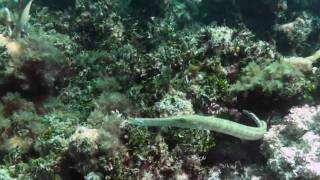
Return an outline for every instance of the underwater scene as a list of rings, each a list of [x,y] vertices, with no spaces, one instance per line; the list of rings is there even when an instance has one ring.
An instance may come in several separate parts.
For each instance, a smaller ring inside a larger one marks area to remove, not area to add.
[[[0,180],[320,180],[320,0],[0,0]]]

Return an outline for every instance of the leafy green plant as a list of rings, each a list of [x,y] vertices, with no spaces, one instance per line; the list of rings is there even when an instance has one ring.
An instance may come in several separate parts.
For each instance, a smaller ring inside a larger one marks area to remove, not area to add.
[[[4,14],[4,19],[5,23],[8,28],[10,37],[15,39],[21,37],[21,36],[24,32],[26,26],[30,18],[30,11],[33,0],[20,0],[19,3],[19,13],[15,23],[13,31],[11,30],[11,26],[13,23],[13,21],[11,13],[9,9],[8,8],[4,8],[3,10]]]

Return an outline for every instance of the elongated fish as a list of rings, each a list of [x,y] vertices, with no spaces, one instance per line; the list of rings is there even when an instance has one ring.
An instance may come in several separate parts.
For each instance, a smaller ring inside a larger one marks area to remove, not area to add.
[[[174,116],[170,117],[156,118],[130,118],[129,123],[134,125],[141,126],[147,126],[170,127],[174,127],[196,129],[210,130],[229,135],[242,139],[240,140],[258,140],[262,138],[267,131],[267,123],[261,120],[255,115],[247,111],[243,112],[250,118],[255,121],[257,127],[254,127],[241,124],[225,119],[220,118],[212,116],[190,115]]]

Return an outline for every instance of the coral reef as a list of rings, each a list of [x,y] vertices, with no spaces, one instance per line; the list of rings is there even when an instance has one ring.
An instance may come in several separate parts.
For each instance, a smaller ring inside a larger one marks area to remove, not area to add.
[[[0,179],[95,179],[294,179],[319,179],[319,128],[320,80],[320,29],[319,12],[320,4],[318,0],[223,0],[53,0],[0,0],[0,101]],[[252,112],[251,117],[259,127],[240,113],[246,108]],[[153,126],[139,126],[151,122]],[[238,138],[248,139],[256,141],[242,141]],[[285,118],[273,118],[284,116],[291,109]]]

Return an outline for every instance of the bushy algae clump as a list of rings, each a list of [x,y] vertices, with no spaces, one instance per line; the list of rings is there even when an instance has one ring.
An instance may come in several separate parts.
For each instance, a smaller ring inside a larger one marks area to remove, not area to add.
[[[170,117],[158,118],[132,118],[129,122],[136,125],[145,126],[170,126],[183,128],[200,129],[204,129],[211,130],[226,134],[245,140],[257,140],[262,138],[267,131],[267,125],[265,121],[262,121],[256,116],[254,114],[247,111],[243,111],[247,116],[254,120],[258,127],[252,127],[244,125],[224,119],[212,116],[190,115],[174,116]]]
[[[264,95],[269,95],[269,96],[277,94],[281,97],[292,97],[304,95],[307,98],[307,92],[308,87],[313,86],[313,82],[308,79],[306,75],[315,74],[317,68],[313,66],[318,60],[320,56],[320,49],[313,54],[307,57],[296,57],[298,56],[283,57],[276,61],[269,63],[250,62],[249,64],[242,69],[242,73],[240,77],[234,85],[230,88],[231,92],[247,92],[262,91]]]

